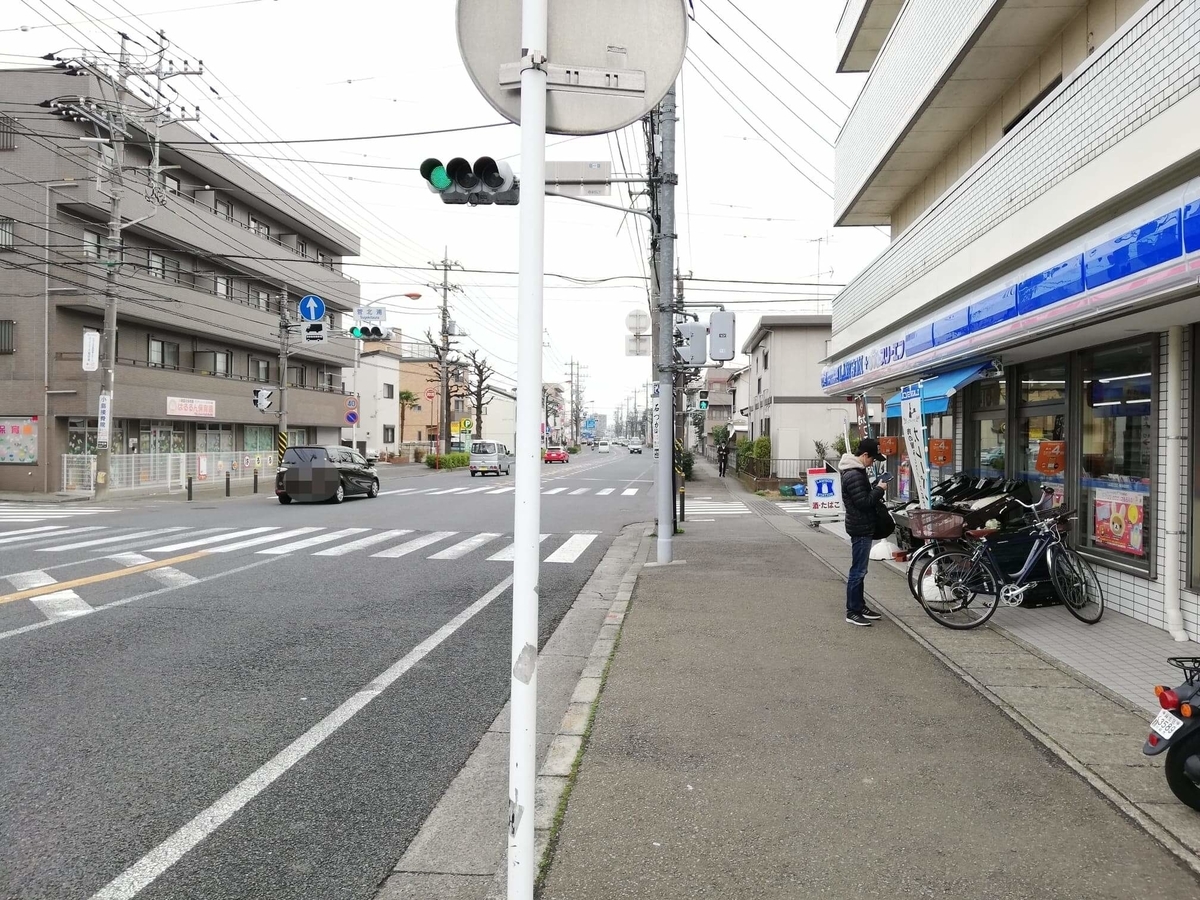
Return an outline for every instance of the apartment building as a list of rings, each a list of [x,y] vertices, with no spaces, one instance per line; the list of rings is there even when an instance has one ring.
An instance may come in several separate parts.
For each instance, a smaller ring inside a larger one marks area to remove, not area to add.
[[[905,3],[849,0],[838,28],[840,70],[870,72],[836,145],[835,213],[837,225],[890,226],[891,245],[834,299],[830,355],[821,380],[830,397],[875,389],[888,392],[888,435],[899,435],[899,387],[919,383],[929,437],[939,439],[939,477],[952,472],[1005,476],[1051,486],[1060,501],[1081,511],[1072,540],[1093,561],[1111,607],[1183,637],[1200,638],[1200,472],[1193,439],[1200,415],[1195,398],[1200,246],[1200,0],[909,0]]]
[[[730,388],[729,380],[734,370],[722,369],[705,369],[704,386],[708,393],[709,404],[705,417],[703,429],[704,440],[707,445],[714,444],[713,433],[716,428],[724,426],[729,428],[733,415],[733,395]]]
[[[340,372],[353,356],[349,337],[305,346],[296,330],[282,377],[280,370],[280,315],[296,322],[299,298],[314,293],[326,299],[328,325],[341,328],[343,314],[358,304],[359,284],[341,272],[341,258],[359,253],[359,238],[327,215],[306,204],[180,124],[161,129],[160,170],[153,176],[150,138],[131,123],[125,153],[117,345],[111,433],[113,454],[162,454],[261,451],[269,455],[276,448],[278,402],[265,415],[252,404],[253,388],[287,386],[290,442],[336,442],[346,411]],[[84,333],[102,330],[113,155],[103,117],[95,114],[92,101],[113,97],[113,85],[94,76],[48,71],[0,71],[0,234],[0,379],[7,385],[0,407],[0,490],[51,491],[61,489],[63,456],[94,454],[102,372],[82,370]]]

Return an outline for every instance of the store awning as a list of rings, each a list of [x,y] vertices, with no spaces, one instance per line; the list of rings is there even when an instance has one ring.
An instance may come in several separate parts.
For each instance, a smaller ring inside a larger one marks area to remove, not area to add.
[[[922,382],[922,415],[934,415],[949,411],[950,399],[956,391],[977,380],[992,369],[991,363],[982,363],[938,375]],[[897,393],[886,401],[885,414],[887,418],[901,417],[901,394]]]

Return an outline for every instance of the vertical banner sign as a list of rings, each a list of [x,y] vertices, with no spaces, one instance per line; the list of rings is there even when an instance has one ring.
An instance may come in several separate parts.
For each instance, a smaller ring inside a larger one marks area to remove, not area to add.
[[[96,448],[100,450],[109,449],[111,426],[111,395],[107,392],[101,392],[99,399]]]
[[[82,371],[93,372],[98,370],[99,365],[101,334],[96,331],[85,331],[83,337],[82,364]]]
[[[856,417],[858,425],[860,438],[872,437],[870,426],[868,406],[866,394],[859,394],[854,397],[856,412]]]
[[[840,473],[829,473],[824,467],[807,469],[807,486],[811,511],[816,515],[841,515],[843,511],[840,489]]]
[[[903,432],[906,444],[911,475],[922,508],[929,509],[931,490],[924,421],[922,413],[922,390],[921,383],[901,388],[901,413]]]

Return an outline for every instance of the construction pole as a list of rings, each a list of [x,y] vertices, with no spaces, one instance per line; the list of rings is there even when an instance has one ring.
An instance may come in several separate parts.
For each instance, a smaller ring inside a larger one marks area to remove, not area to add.
[[[280,464],[287,449],[289,440],[288,435],[287,374],[290,338],[290,334],[287,304],[287,296],[286,291],[279,294],[279,309],[280,313],[279,328],[279,353],[278,374],[279,396],[279,428],[277,438],[277,446]]]
[[[660,105],[660,126],[662,141],[662,167],[658,184],[660,195],[659,262],[658,272],[659,302],[658,306],[660,361],[658,373],[660,413],[658,433],[659,455],[657,471],[659,480],[658,513],[657,562],[665,565],[673,561],[674,505],[674,456],[673,447],[674,393],[673,358],[674,307],[672,290],[675,250],[675,185],[678,179],[675,170],[676,92],[672,85]]]
[[[99,501],[106,499],[110,490],[111,467],[111,439],[117,344],[117,311],[119,270],[121,259],[121,200],[123,192],[125,118],[124,113],[125,88],[129,63],[126,35],[122,33],[121,38],[117,87],[117,102],[110,118],[110,135],[113,148],[113,168],[110,181],[111,194],[106,252],[106,300],[104,320],[104,344],[101,387],[98,412],[97,448],[97,467],[93,496]]]

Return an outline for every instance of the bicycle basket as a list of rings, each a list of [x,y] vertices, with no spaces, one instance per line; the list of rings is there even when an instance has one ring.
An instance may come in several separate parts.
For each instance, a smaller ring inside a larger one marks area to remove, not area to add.
[[[939,510],[918,510],[909,514],[910,529],[915,537],[927,540],[956,540],[962,537],[965,526],[965,517],[958,513]]]
[[[1173,657],[1166,660],[1172,665],[1183,670],[1185,675],[1185,679],[1188,684],[1194,684],[1198,676],[1200,676],[1200,658],[1196,657]]]

